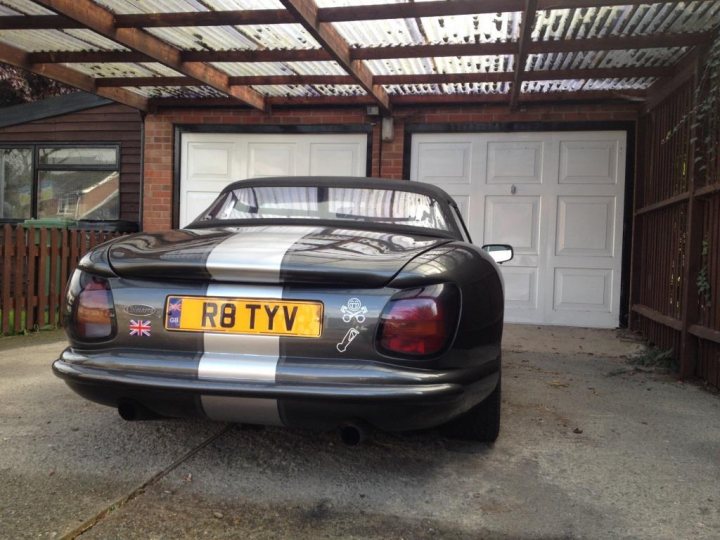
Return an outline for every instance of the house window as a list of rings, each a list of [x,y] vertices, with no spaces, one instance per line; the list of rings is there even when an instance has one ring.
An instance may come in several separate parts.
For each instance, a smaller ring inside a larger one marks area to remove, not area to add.
[[[79,220],[119,220],[119,151],[117,146],[77,146],[36,144],[29,148],[0,148],[2,171],[0,175],[0,195],[3,209],[0,219],[53,218]]]
[[[33,148],[0,148],[0,219],[26,219],[32,217],[33,169]]]

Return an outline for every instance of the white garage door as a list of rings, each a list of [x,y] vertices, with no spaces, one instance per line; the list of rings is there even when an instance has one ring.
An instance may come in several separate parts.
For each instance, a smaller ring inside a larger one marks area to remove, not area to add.
[[[180,227],[185,226],[206,209],[220,191],[232,181],[253,177],[321,175],[366,176],[367,134],[193,134],[182,134],[180,189]]]
[[[439,185],[453,196],[462,210],[475,244],[508,243],[515,247],[515,259],[502,267],[506,290],[506,321],[513,322],[613,328],[618,325],[619,315],[626,139],[625,132],[540,132],[528,133],[414,134],[412,140],[411,179]]]

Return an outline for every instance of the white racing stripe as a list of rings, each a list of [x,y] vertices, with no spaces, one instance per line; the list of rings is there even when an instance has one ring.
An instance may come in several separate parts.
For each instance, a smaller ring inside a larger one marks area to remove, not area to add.
[[[227,283],[210,283],[206,295],[212,297],[282,299],[283,286],[279,284],[282,261],[288,249],[302,237],[320,229],[308,227],[271,227],[271,233],[266,228],[261,235],[255,236],[252,232],[236,234],[219,244],[208,256],[207,268],[213,279],[220,281],[272,283],[274,285],[239,285]],[[280,337],[274,336],[204,333],[204,352],[199,362],[198,378],[204,380],[237,381],[274,384],[279,356]],[[282,425],[276,399],[248,398],[203,395],[200,400],[206,415],[216,420],[271,425]]]

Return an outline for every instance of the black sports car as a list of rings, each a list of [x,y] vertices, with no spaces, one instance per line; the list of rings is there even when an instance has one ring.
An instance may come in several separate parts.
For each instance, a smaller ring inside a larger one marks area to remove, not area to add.
[[[81,261],[69,283],[64,314],[70,345],[52,367],[82,397],[117,408],[123,418],[202,416],[224,421],[330,429],[339,428],[345,442],[359,442],[367,425],[386,430],[413,430],[447,424],[452,432],[467,439],[495,441],[499,430],[503,283],[496,263],[513,258],[510,245],[473,246],[454,200],[439,188],[415,182],[360,178],[267,178],[235,182],[223,190],[211,207],[185,229],[156,233],[141,233],[115,239],[92,250]]]

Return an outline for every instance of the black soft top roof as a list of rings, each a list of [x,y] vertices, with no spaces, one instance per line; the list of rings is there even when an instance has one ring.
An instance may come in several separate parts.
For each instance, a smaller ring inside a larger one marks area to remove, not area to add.
[[[290,187],[294,186],[303,187],[336,187],[377,189],[407,191],[423,194],[456,207],[456,204],[450,195],[440,188],[430,184],[412,181],[367,177],[335,176],[296,176],[286,177],[272,177],[254,178],[236,181],[224,188],[222,193],[245,187],[264,187],[283,186]]]

